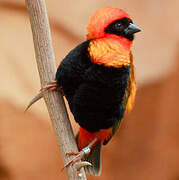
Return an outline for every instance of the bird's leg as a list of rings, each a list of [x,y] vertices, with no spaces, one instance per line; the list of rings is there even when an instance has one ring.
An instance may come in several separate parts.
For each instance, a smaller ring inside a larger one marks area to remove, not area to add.
[[[93,141],[87,146],[84,148],[79,152],[74,152],[66,153],[66,155],[70,156],[74,156],[72,155],[76,156],[68,162],[64,167],[63,170],[66,166],[67,167],[74,164],[75,163],[80,160],[86,155],[90,153],[92,145],[93,146],[98,140],[96,136]]]
[[[60,87],[58,86],[56,81],[51,81],[47,83],[49,85],[45,85],[47,86],[41,88],[38,94],[30,101],[25,110],[26,111],[36,102],[42,98],[43,96],[43,94],[44,92],[49,90],[54,91],[60,91],[63,96],[64,96],[64,93],[62,87]]]

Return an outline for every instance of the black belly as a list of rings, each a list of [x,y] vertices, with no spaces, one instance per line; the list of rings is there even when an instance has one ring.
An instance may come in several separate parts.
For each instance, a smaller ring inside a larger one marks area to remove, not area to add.
[[[97,131],[101,129],[106,129],[113,126],[121,120],[124,114],[125,110],[124,98],[128,83],[129,73],[129,67],[125,67],[118,69],[99,66],[95,65],[86,73],[79,83],[77,78],[76,80],[70,77],[66,79],[64,79],[62,85],[71,110],[74,116],[76,122],[78,122],[80,126],[91,132]]]

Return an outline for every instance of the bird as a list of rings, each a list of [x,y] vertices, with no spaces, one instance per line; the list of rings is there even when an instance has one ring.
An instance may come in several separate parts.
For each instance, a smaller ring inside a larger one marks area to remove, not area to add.
[[[79,131],[76,137],[79,152],[71,152],[67,154],[70,156],[74,155],[73,159],[64,166],[66,167],[83,158],[86,161],[90,162],[93,166],[85,166],[85,171],[92,175],[99,176],[101,173],[101,148],[109,142],[119,128],[124,115],[129,113],[133,109],[136,92],[136,83],[134,62],[131,50],[134,38],[134,34],[141,31],[139,27],[135,25],[127,12],[119,8],[107,6],[99,9],[91,16],[87,28],[86,40],[71,50],[61,62],[57,69],[55,81],[50,82],[47,86],[41,89],[41,91],[51,89],[60,91],[66,98],[75,120],[79,125]],[[36,101],[43,96],[40,92],[29,104],[28,108]]]

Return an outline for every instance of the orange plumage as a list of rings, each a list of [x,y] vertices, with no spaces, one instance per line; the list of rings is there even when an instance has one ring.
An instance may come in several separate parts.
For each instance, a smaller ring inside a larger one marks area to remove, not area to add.
[[[79,132],[78,145],[79,149],[81,150],[85,147],[89,145],[89,143],[93,141],[95,137],[97,137],[99,141],[103,142],[109,139],[112,133],[112,128],[106,129],[102,129],[97,132],[92,133],[88,131],[81,127],[80,128]],[[94,146],[97,144],[95,143],[93,146]]]
[[[118,8],[109,7],[106,7],[98,9],[90,19],[87,29],[88,33],[87,36],[87,40],[99,38],[101,38],[105,36],[105,28],[110,24],[119,19],[126,18],[130,18],[128,14],[123,10]]]
[[[133,56],[131,51],[130,56],[131,63],[130,76],[128,84],[128,89],[126,93],[129,92],[128,95],[128,97],[126,107],[126,112],[124,113],[129,114],[133,108],[135,102],[136,90],[137,89],[136,86],[136,80],[135,73],[135,69],[133,61]]]
[[[124,65],[126,66],[130,65],[130,47],[131,42],[127,42],[129,41],[122,37],[117,37],[113,35],[106,35],[105,37],[91,41],[89,45],[89,52],[91,59],[94,63],[99,64],[110,67],[114,67],[118,68],[124,66]]]

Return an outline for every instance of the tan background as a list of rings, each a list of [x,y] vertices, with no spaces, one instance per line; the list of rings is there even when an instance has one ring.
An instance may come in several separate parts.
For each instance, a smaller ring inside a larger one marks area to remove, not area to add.
[[[80,0],[76,1],[68,0],[54,1],[46,0],[47,4],[57,65],[68,52],[79,43],[85,40],[86,28],[87,23],[90,16],[97,8],[109,5],[122,8],[132,15],[133,21],[143,29],[142,33],[137,34],[133,49],[137,71],[137,75],[138,89],[135,108],[131,114],[125,119],[120,130],[108,145],[103,148],[103,169],[101,177],[97,177],[88,176],[90,180],[96,179],[133,180],[179,180],[179,174],[179,90],[179,52],[178,54],[179,25],[178,21],[179,15],[178,10],[179,4],[178,0],[167,1],[159,0],[137,0],[131,1],[127,0],[115,1],[117,0],[86,1]],[[0,179],[5,180],[32,180],[40,179],[47,180],[66,179],[65,172],[60,171],[63,166],[53,130],[43,101],[39,102],[33,106],[29,112],[24,115],[23,111],[27,103],[40,88],[38,73],[36,66],[31,31],[24,1],[20,0],[0,0],[0,80],[1,84],[0,93]],[[72,121],[75,130],[77,126],[72,119]]]

